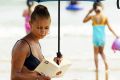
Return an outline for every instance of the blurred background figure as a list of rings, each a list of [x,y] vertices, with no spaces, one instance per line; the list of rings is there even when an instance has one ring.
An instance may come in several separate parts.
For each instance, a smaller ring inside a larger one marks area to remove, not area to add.
[[[96,80],[99,80],[98,77],[99,79],[99,75],[97,71],[95,74],[96,76]]]
[[[106,72],[108,69],[108,65],[106,59],[105,52],[104,54],[105,39],[106,35],[105,37],[105,26],[107,25],[109,30],[110,30],[115,37],[118,38],[118,36],[113,30],[111,27],[111,26],[107,17],[107,16],[104,15],[103,10],[103,4],[100,2],[95,2],[94,4],[93,2],[93,7],[88,13],[85,17],[83,21],[85,23],[91,20],[92,21],[93,31],[93,40],[94,54],[94,59],[96,70],[97,72],[98,70],[98,54],[100,53],[101,56],[104,62]],[[96,15],[91,15],[91,14],[94,10],[95,14]]]
[[[109,80],[108,77],[109,75],[107,71],[103,72],[95,72],[95,76],[96,76],[95,80]],[[104,76],[104,78],[100,79],[100,78]]]
[[[74,0],[71,0],[69,4],[66,8],[68,10],[77,11],[83,9],[78,6],[78,1]]]
[[[75,5],[73,4],[77,4],[77,1],[75,0],[71,0],[70,4]]]
[[[34,2],[31,0],[27,0],[27,9],[26,9],[23,11],[23,15],[22,15],[25,19],[25,30],[27,34],[30,33],[31,28],[29,22],[32,11],[32,9]]]

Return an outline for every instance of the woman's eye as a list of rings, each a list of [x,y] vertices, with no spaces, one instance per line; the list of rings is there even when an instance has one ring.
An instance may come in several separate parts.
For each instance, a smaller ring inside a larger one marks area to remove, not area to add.
[[[47,26],[45,29],[49,29]]]
[[[49,29],[49,27],[44,27],[46,28],[42,27],[37,27],[37,29]]]
[[[40,29],[38,26],[37,29]]]
[[[44,29],[41,27],[37,27],[37,29]]]

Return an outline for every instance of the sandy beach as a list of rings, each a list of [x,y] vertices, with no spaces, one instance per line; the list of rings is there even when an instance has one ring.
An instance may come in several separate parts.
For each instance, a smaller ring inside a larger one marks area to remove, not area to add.
[[[85,15],[90,8],[91,7],[87,7],[92,5],[92,3],[90,2],[80,2],[80,3],[79,7],[83,7],[83,10],[81,11],[76,12],[66,11],[65,7],[68,5],[68,2],[62,2],[61,9],[61,53],[67,58],[71,61],[72,65],[70,68],[63,77],[59,78],[51,79],[54,80],[119,80],[120,68],[120,53],[119,51],[115,53],[112,51],[111,47],[112,43],[115,38],[106,28],[106,41],[105,52],[109,66],[109,70],[108,73],[105,72],[103,62],[100,56],[99,57],[99,71],[97,74],[95,71],[95,67],[93,59],[93,53],[92,34],[92,30],[91,23],[85,24],[82,23],[82,20]],[[3,0],[1,0],[0,3],[0,11],[1,9],[0,18],[0,55],[1,53],[0,60],[0,80],[10,80],[11,64],[11,54],[12,48],[17,40],[21,39],[24,35],[26,35],[24,27],[24,18],[22,17],[22,13],[23,11],[26,7],[25,1],[21,0],[13,0],[9,3]],[[51,14],[52,20],[51,29],[49,35],[47,36],[42,40],[40,40],[40,43],[42,47],[42,51],[44,55],[48,57],[52,57],[56,56],[57,50],[57,6],[56,2],[50,2],[48,3],[44,2],[40,4],[42,4],[46,5],[48,7]],[[105,14],[109,15],[111,25],[114,26],[113,28],[116,32],[119,36],[120,35],[119,31],[120,29],[119,25],[120,13],[119,15],[120,10],[116,9],[115,1],[111,0],[104,2],[105,6]],[[107,6],[109,6],[112,5],[111,7],[112,13]]]

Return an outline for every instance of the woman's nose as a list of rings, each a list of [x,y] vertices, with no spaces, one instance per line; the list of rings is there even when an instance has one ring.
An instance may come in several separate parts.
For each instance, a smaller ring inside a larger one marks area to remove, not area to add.
[[[46,30],[45,29],[41,29],[39,32],[43,34],[47,33],[46,32]]]

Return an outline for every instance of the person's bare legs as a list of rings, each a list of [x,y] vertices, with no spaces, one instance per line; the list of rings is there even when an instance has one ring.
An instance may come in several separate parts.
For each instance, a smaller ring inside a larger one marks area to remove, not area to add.
[[[94,80],[99,80],[99,76],[98,72],[95,72],[96,75],[96,79]]]
[[[94,59],[96,70],[97,72],[98,70],[98,59],[99,47],[94,46]]]
[[[99,47],[99,51],[104,62],[105,66],[105,70],[107,71],[108,70],[108,66],[104,52],[104,47]]]

